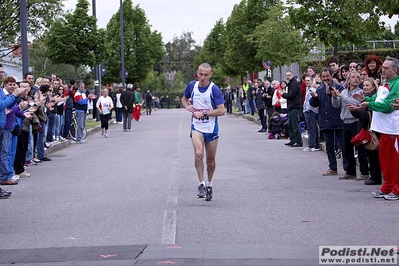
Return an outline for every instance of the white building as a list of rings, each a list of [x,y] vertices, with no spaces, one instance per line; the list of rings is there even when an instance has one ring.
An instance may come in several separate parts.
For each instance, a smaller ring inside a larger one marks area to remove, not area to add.
[[[0,64],[2,64],[4,72],[4,77],[6,77],[10,76],[15,77],[19,80],[16,81],[20,81],[23,79],[22,66],[22,62],[20,54],[20,49],[18,49],[7,55],[0,58]],[[1,47],[0,46],[0,51],[2,51],[6,49],[7,48]]]

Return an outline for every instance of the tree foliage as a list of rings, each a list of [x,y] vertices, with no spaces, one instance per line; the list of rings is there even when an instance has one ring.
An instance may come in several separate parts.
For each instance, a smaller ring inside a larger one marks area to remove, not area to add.
[[[251,36],[256,27],[262,23],[267,17],[268,10],[281,1],[276,0],[242,0],[239,4],[234,7],[232,12],[226,23],[226,52],[224,57],[225,61],[229,68],[229,75],[244,75],[248,71],[257,71],[262,69],[262,62],[256,58],[257,50]]]
[[[125,69],[129,72],[126,79],[127,83],[135,83],[144,81],[155,64],[163,58],[165,52],[163,46],[162,38],[161,34],[156,31],[152,32],[144,11],[138,5],[134,7],[131,0],[125,0],[123,3],[123,15],[125,62]],[[104,81],[109,82],[116,82],[120,81],[121,60],[120,29],[120,11],[113,15],[106,28],[106,44],[109,48],[107,56],[107,73],[104,77]]]
[[[165,44],[166,54],[164,58],[161,63],[162,65],[162,72],[166,73],[170,73],[174,71],[181,72],[183,79],[186,83],[194,79],[194,75],[196,68],[194,64],[194,60],[195,56],[199,53],[199,47],[197,46],[195,41],[192,37],[192,32],[183,32],[180,37],[174,36],[173,41]],[[173,80],[172,83],[173,86]]]
[[[194,62],[196,66],[197,66],[204,62],[208,62],[213,67],[213,72],[212,81],[219,86],[223,87],[226,76],[223,72],[230,72],[226,69],[228,68],[224,61],[224,56],[226,49],[226,38],[225,40],[226,28],[223,19],[219,19],[205,40],[202,48],[199,53],[196,57]]]
[[[65,80],[71,79],[71,78],[75,77],[74,66],[65,64],[56,64],[51,61],[47,56],[47,48],[44,41],[40,39],[36,39],[33,43],[31,49],[29,49],[29,60],[30,64],[33,68],[33,72],[36,78],[39,77],[49,76],[51,73],[55,73],[59,77]],[[83,67],[78,67],[78,78],[83,79],[87,76],[87,68]]]
[[[255,58],[260,61],[271,60],[273,66],[280,66],[289,65],[294,62],[299,62],[308,54],[309,49],[299,30],[295,30],[291,23],[290,18],[285,13],[286,10],[282,4],[277,4],[271,8],[267,15],[268,18],[261,24],[257,26],[253,34],[253,41],[255,45],[257,53]]]
[[[27,0],[27,13],[28,35],[36,38],[40,36],[42,33],[60,13],[62,8],[62,0],[49,0],[43,1],[31,0]],[[18,48],[20,43],[21,31],[20,0],[2,0],[0,6],[0,15],[1,21],[0,25],[1,41],[2,45],[15,44],[14,49]],[[0,52],[0,58],[11,52],[11,48],[5,47]]]
[[[379,8],[377,9],[380,11],[385,15],[388,15],[391,19],[393,15],[398,15],[399,13],[399,0],[382,1],[378,0],[371,0],[372,4]]]
[[[290,7],[289,12],[293,25],[298,29],[302,30],[305,38],[312,39],[320,39],[326,47],[333,46],[334,56],[338,51],[338,46],[350,44],[361,45],[372,35],[380,30],[379,20],[380,18],[380,13],[370,1],[346,0],[345,1],[339,0],[330,1],[320,0],[297,0],[289,2],[294,5]]]
[[[97,29],[96,18],[88,15],[88,10],[89,4],[87,0],[79,0],[73,13],[67,14],[63,18],[56,20],[49,30],[45,35],[48,56],[55,64],[69,64],[74,66],[77,71],[79,66],[88,66],[92,67],[102,61],[102,53],[104,52],[103,31]]]

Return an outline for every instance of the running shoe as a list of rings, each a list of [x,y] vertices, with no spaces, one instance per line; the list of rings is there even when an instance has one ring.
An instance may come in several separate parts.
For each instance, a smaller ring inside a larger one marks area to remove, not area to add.
[[[206,195],[206,190],[205,185],[201,184],[198,186],[198,193],[197,197],[202,198],[204,198]]]
[[[210,201],[211,200],[213,195],[212,191],[212,187],[211,186],[207,186],[206,189],[206,201]]]

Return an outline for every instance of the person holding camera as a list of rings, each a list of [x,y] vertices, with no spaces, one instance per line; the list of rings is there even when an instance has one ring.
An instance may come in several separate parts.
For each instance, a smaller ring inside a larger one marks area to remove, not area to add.
[[[340,92],[344,89],[342,85],[334,81],[333,80],[333,73],[331,69],[327,68],[322,68],[321,74],[322,84],[314,91],[310,91],[311,98],[309,100],[309,104],[313,107],[319,107],[319,115],[318,120],[320,129],[323,133],[326,146],[326,151],[329,163],[329,169],[322,176],[327,176],[338,175],[338,171],[337,160],[335,154],[335,138],[337,138],[341,147],[344,147],[343,138],[343,122],[340,116],[341,110],[333,107],[332,102],[332,91],[335,89]],[[345,158],[345,151],[343,150],[343,154]],[[344,160],[344,170],[346,165]]]

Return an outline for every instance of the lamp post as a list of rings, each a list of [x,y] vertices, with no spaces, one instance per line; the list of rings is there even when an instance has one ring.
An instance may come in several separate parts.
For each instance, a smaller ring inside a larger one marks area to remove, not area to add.
[[[120,34],[121,52],[121,68],[120,75],[122,79],[122,87],[124,90],[125,86],[126,73],[125,66],[124,47],[124,36],[123,17],[123,5],[122,0],[120,0]]]
[[[99,81],[100,72],[99,74],[99,65],[95,65],[94,68],[94,72],[95,80],[94,85],[95,91],[95,95],[98,97],[95,99],[93,99],[93,106],[96,106],[97,99],[100,97],[100,89],[101,83],[97,82]],[[96,121],[99,121],[100,119],[99,113],[97,110],[97,108],[93,108],[93,120],[95,117]],[[96,17],[96,0],[92,0],[92,11],[93,17],[97,18]]]
[[[28,51],[27,27],[27,0],[21,0],[20,3],[20,11],[21,31],[21,38],[22,58],[22,68],[23,72],[22,74],[24,75],[29,72]]]

